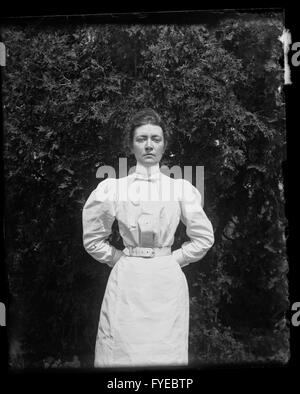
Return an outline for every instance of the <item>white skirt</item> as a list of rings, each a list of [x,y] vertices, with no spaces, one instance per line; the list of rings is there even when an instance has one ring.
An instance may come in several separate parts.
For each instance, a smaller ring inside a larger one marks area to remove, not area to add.
[[[149,258],[122,256],[112,269],[105,292],[101,309],[95,349],[95,367],[163,366],[188,365],[189,302],[189,294],[186,278],[179,264],[173,259],[172,255]]]

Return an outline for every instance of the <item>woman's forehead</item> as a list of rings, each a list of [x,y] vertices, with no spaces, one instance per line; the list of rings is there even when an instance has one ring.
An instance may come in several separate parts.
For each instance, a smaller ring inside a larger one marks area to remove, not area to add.
[[[145,135],[149,136],[156,135],[163,136],[163,131],[161,127],[157,125],[148,124],[137,127],[135,130],[135,136],[140,136]]]

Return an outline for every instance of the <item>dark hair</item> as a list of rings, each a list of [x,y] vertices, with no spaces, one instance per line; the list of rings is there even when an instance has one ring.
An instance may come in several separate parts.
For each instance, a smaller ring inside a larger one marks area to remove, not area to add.
[[[129,121],[125,130],[126,140],[126,147],[130,148],[132,145],[135,131],[138,127],[149,124],[159,126],[161,127],[163,132],[164,138],[164,144],[166,149],[169,139],[169,134],[165,125],[160,115],[154,110],[150,108],[146,108],[139,111],[133,115]]]

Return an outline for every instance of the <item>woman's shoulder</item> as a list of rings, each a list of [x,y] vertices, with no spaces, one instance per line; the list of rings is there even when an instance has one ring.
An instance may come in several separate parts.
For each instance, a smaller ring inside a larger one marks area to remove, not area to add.
[[[171,178],[167,175],[163,175],[163,176],[165,180],[165,185],[168,184],[171,188],[178,201],[187,202],[193,202],[197,200],[201,199],[201,195],[199,191],[189,180],[182,178]]]
[[[181,177],[173,178],[169,176],[169,175],[162,172],[161,171],[161,176],[163,180],[164,181],[174,185],[177,187],[179,187],[189,189],[193,189],[194,187],[190,181],[185,179]]]
[[[110,200],[114,200],[116,195],[117,181],[117,179],[113,178],[107,178],[101,181],[100,181],[95,190],[95,193],[97,197],[100,201]]]
[[[162,172],[161,176],[162,180],[162,185],[166,190],[170,189],[172,194],[174,195],[176,200],[180,201],[184,200],[190,195],[195,193],[194,187],[191,182],[181,177],[173,178],[168,174],[163,174]]]
[[[97,188],[111,188],[115,187],[116,183],[118,180],[115,178],[108,177],[98,183]]]

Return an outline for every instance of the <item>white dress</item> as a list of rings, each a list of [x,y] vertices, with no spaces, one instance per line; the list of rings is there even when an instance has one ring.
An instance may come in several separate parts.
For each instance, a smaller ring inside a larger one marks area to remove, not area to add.
[[[188,181],[181,179],[173,179],[161,173],[158,165],[151,167],[150,178],[147,169],[138,163],[136,167],[136,172],[126,177],[118,179],[107,178],[91,193],[83,209],[83,241],[86,251],[95,259],[112,267],[101,308],[95,350],[95,367],[165,366],[188,365],[189,301],[189,296],[186,278],[181,268],[190,263],[198,261],[204,256],[213,244],[214,238],[212,226],[201,206],[201,196],[198,190]],[[125,247],[123,251],[117,250],[107,241],[114,219],[118,220],[119,228]],[[181,218],[186,227],[186,232],[191,241],[183,243],[181,248],[171,252],[175,232]],[[152,257],[136,257],[131,255],[132,247],[154,248],[158,255]]]

